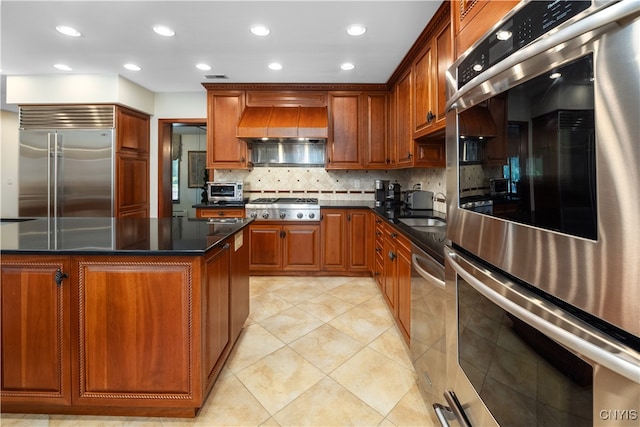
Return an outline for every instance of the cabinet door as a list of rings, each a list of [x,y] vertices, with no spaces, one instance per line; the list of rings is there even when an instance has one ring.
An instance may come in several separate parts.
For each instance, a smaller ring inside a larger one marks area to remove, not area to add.
[[[364,131],[364,167],[368,169],[382,169],[391,167],[391,156],[389,150],[389,94],[385,92],[378,93],[374,92],[364,93],[364,97],[366,106],[365,110],[366,116],[363,121]]]
[[[376,215],[374,215],[375,218],[373,226],[373,256],[372,254],[373,262],[373,275],[381,289],[383,289],[384,273],[384,223],[382,219]]]
[[[72,301],[77,318],[72,320],[78,326],[73,338],[79,351],[74,359],[73,382],[79,386],[73,404],[95,406],[116,406],[139,405],[146,400],[151,405],[157,405],[170,399],[174,405],[192,406],[193,402],[201,399],[201,372],[196,372],[195,351],[200,345],[199,324],[200,313],[193,313],[192,305],[199,307],[200,282],[194,283],[193,279],[198,277],[190,260],[174,257],[165,261],[130,260],[126,258],[97,261],[90,257],[74,258],[73,271],[78,271],[78,278],[72,282]]]
[[[286,225],[282,227],[284,244],[283,245],[283,271],[289,270],[320,271],[320,225]]]
[[[119,217],[135,216],[140,217],[136,214],[142,212],[148,213],[150,201],[149,196],[149,158],[140,156],[135,153],[124,152],[118,155],[116,161],[116,173],[117,179],[116,192],[115,215]]]
[[[446,167],[446,149],[444,140],[435,140],[432,142],[423,142],[421,141],[416,143],[416,153],[415,166],[426,167]]]
[[[210,208],[196,208],[196,217],[199,218],[245,218],[245,212],[244,208]]]
[[[33,261],[25,261],[26,256],[15,259],[8,255],[3,255],[0,280],[1,332],[1,357],[2,387],[0,393],[3,403],[36,402],[49,405],[67,405],[71,404],[70,339],[68,333],[70,326],[70,290],[69,279],[63,280],[59,286],[54,279],[58,271],[66,273],[70,271],[67,258],[50,258],[41,257]]]
[[[207,377],[205,389],[216,378],[220,367],[216,369],[216,364],[226,346],[230,341],[229,330],[230,275],[230,264],[231,242],[226,242],[220,249],[207,257],[204,267],[206,280],[204,284],[202,298],[204,310],[203,327],[203,366]]]
[[[361,92],[329,92],[330,127],[329,138],[327,145],[327,150],[326,169],[345,169],[362,168],[362,163],[361,146],[362,142],[361,115]]]
[[[396,287],[398,296],[398,304],[397,317],[401,332],[408,344],[409,342],[411,327],[410,328],[411,315],[411,269],[412,265],[411,256],[411,251],[406,247],[408,242],[403,243],[399,243],[397,251],[398,256],[397,261],[397,268],[396,275],[397,283]]]
[[[321,215],[322,255],[322,271],[347,271],[348,242],[347,227],[347,211],[343,209],[322,209]]]
[[[370,214],[367,210],[358,209],[347,211],[348,241],[349,245],[348,254],[348,271],[368,271],[370,268],[369,260],[370,238]]]
[[[254,224],[250,225],[249,245],[250,247],[250,270],[261,270],[280,271],[282,268],[282,228],[280,225],[264,224]]]
[[[230,338],[233,343],[239,335],[249,314],[250,308],[249,303],[250,299],[249,276],[249,228],[245,228],[237,233],[230,240],[232,248],[231,256],[230,299],[231,320],[230,329]]]
[[[413,114],[414,132],[418,132],[431,124],[435,117],[433,101],[434,97],[432,93],[435,88],[434,68],[433,63],[434,59],[434,50],[430,43],[417,59],[413,66],[413,79],[414,91]]]
[[[208,91],[207,138],[207,168],[248,169],[247,146],[245,142],[237,138],[237,128],[244,106],[244,91]]]
[[[116,107],[116,128],[117,152],[129,150],[140,153],[148,153],[150,142],[150,119],[148,115],[137,112],[121,107]]]
[[[395,239],[388,229],[385,233],[383,252],[383,271],[383,293],[395,317],[397,314],[397,294],[396,287],[397,283],[396,279],[397,273],[397,248]]]
[[[452,33],[450,21],[447,19],[445,24],[439,30],[435,35],[433,45],[435,49],[434,62],[434,79],[435,87],[432,93],[434,98],[432,102],[435,117],[433,122],[434,128],[440,129],[445,127],[446,111],[446,72],[453,62],[452,41]]]
[[[116,135],[117,147],[115,157],[115,190],[114,215],[118,217],[148,217],[150,200],[149,169],[149,157],[150,137],[149,116],[121,107],[116,107]]]
[[[395,154],[396,165],[399,167],[411,167],[413,164],[413,129],[411,125],[412,120],[411,115],[411,106],[412,102],[411,95],[411,85],[412,79],[411,74],[409,69],[404,77],[399,81],[396,91],[396,123]]]

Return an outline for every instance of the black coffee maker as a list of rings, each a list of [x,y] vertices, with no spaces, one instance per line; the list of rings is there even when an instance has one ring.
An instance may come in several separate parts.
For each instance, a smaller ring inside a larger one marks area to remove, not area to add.
[[[378,207],[382,206],[385,204],[387,197],[387,193],[390,181],[388,180],[375,180],[375,206]]]
[[[399,207],[402,205],[401,190],[401,185],[397,182],[389,183],[387,186],[385,205],[388,208],[392,208]]]

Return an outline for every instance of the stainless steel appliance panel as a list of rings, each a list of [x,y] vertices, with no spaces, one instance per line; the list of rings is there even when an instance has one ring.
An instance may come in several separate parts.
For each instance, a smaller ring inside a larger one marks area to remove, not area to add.
[[[426,402],[431,405],[442,400],[442,396],[448,386],[446,365],[447,361],[446,348],[447,313],[455,310],[455,299],[451,293],[446,291],[444,266],[439,263],[417,246],[412,245],[411,296],[411,332],[410,355],[417,374],[417,384]],[[435,411],[432,415],[433,422],[437,422]]]
[[[524,287],[461,252],[448,247],[445,251],[446,263],[446,285],[453,289],[458,301],[457,315],[447,318],[452,326],[447,332],[448,401],[452,400],[450,392],[454,392],[459,404],[459,412],[464,413],[471,425],[481,425],[628,426],[637,425],[640,408],[640,352],[625,345],[556,305],[544,300]]]
[[[619,2],[594,2],[595,12],[585,17],[581,15],[567,25],[557,29],[491,67],[458,89],[456,85],[458,61],[448,72],[449,93],[446,136],[447,140],[447,159],[459,159],[458,114],[468,108],[566,63],[589,56],[593,57],[593,106],[595,113],[595,142],[596,236],[592,238],[548,229],[460,208],[458,197],[448,197],[448,239],[500,269],[562,300],[635,336],[640,336],[640,310],[636,307],[640,297],[640,240],[629,236],[640,236],[640,222],[636,219],[640,208],[640,152],[637,141],[640,134],[640,60],[638,40],[640,36],[640,3],[633,0],[624,0]],[[450,167],[447,179],[448,194],[458,194],[460,183],[456,168]]]
[[[19,215],[45,217],[80,216],[91,217],[102,216],[109,217],[113,216],[114,183],[114,141],[112,129],[90,129],[54,130],[20,130],[19,186]]]

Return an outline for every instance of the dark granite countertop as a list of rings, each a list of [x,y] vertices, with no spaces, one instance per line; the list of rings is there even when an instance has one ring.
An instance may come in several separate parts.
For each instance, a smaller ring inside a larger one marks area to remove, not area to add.
[[[437,218],[446,221],[444,213],[432,210],[405,210],[399,207],[390,210],[384,207],[377,207],[372,209],[379,216],[392,224],[404,235],[411,240],[411,242],[431,256],[442,265],[444,265],[444,247],[447,242],[446,231],[441,232],[426,232],[420,231],[403,223],[398,219],[403,218],[411,217],[420,218]]]
[[[345,209],[354,208],[375,208],[375,203],[373,200],[369,201],[347,200],[319,200],[320,208],[341,208]]]
[[[46,254],[75,255],[79,254],[100,255],[177,255],[188,256],[201,255],[251,223],[252,219],[240,219],[236,221],[224,222],[192,218],[118,218],[98,217],[92,218],[67,217],[55,219],[39,218],[27,220],[2,221],[0,227],[0,254]]]

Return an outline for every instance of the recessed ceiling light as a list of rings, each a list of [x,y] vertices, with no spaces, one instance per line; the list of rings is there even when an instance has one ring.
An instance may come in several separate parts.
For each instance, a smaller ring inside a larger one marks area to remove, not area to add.
[[[270,30],[268,27],[261,25],[254,25],[256,26],[252,26],[250,30],[254,35],[259,36],[265,36],[269,34],[270,34]]]
[[[68,65],[62,64],[54,64],[53,67],[59,70],[66,71],[71,71],[72,69]]]
[[[142,69],[138,65],[130,63],[126,63],[128,64],[124,64],[124,67],[129,70],[134,71],[139,71]]]
[[[282,70],[283,66],[279,63],[272,63],[268,65],[268,68],[272,70]]]
[[[154,26],[153,27],[153,31],[160,35],[168,37],[174,36],[175,35],[175,31],[171,28],[167,26],[163,25],[156,25]]]
[[[355,65],[351,63],[343,63],[340,67],[341,69],[346,71],[351,70],[353,70],[355,67]]]
[[[561,77],[561,73],[557,72],[555,72],[550,75],[549,76],[550,79],[559,79],[557,78]]]
[[[362,35],[366,32],[366,28],[362,25],[356,24],[352,25],[350,25],[346,30],[348,34],[354,36],[358,36]]]
[[[200,64],[196,64],[196,67],[200,70],[207,71],[211,70],[211,66],[207,65],[209,64],[202,63],[198,63]]]
[[[61,33],[68,36],[77,37],[81,36],[81,33],[74,28],[67,26],[62,25],[56,27],[56,30]]]

